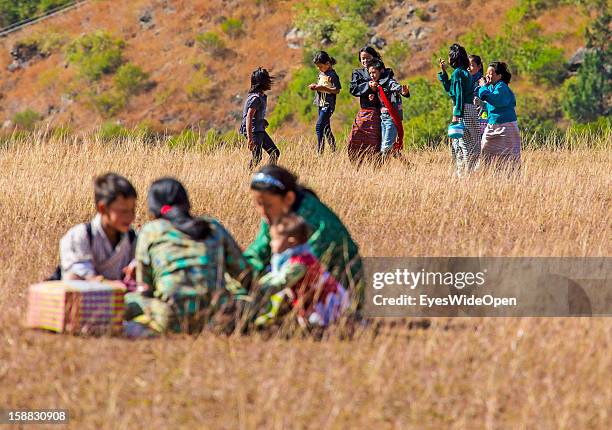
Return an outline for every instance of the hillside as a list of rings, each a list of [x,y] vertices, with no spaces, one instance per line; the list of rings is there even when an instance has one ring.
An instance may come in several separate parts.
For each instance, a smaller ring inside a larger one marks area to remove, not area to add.
[[[103,0],[88,3],[77,9],[25,29],[0,40],[0,122],[7,131],[15,126],[15,115],[27,111],[33,119],[25,123],[41,121],[54,127],[67,126],[72,130],[87,131],[107,121],[116,121],[130,127],[141,125],[159,130],[178,131],[189,126],[226,131],[236,128],[251,70],[261,65],[278,77],[269,101],[272,113],[278,97],[291,81],[293,74],[303,66],[302,32],[294,27],[297,0],[261,0],[254,3],[241,0],[138,0],[127,2]],[[514,0],[501,3],[479,2],[475,13],[476,2],[441,0],[381,0],[363,16],[370,31],[359,37],[376,45],[391,58],[397,58],[395,67],[401,77],[433,76],[432,59],[436,52],[461,35],[473,31],[498,34],[507,14],[518,2]],[[102,29],[122,42],[122,61],[138,66],[148,75],[147,82],[137,91],[118,99],[113,72],[94,80],[84,78],[75,63],[67,60],[66,47],[81,35],[90,34]],[[582,33],[586,20],[572,5],[547,10],[538,19],[544,33],[561,34],[558,43],[567,59],[583,42]],[[17,61],[10,55],[20,43],[31,41],[56,41],[41,54],[39,50],[20,52],[22,58]],[[302,120],[287,118],[280,125],[284,133],[300,133],[311,127]],[[349,76],[340,76],[347,88]],[[342,118],[346,121],[355,105]]]

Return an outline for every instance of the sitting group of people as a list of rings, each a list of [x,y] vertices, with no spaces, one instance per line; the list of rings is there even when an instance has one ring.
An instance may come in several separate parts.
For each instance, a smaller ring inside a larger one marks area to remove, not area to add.
[[[252,176],[251,191],[254,203],[262,219],[259,234],[244,253],[229,231],[215,218],[192,216],[189,197],[183,185],[175,179],[167,177],[156,180],[148,189],[147,204],[151,219],[137,232],[130,227],[135,218],[137,192],[126,178],[110,172],[94,180],[96,215],[91,222],[72,227],[60,242],[60,268],[58,277],[64,280],[111,280],[124,282],[127,288],[125,321],[126,334],[133,337],[151,336],[172,331],[194,332],[206,327],[234,330],[239,322],[244,327],[264,327],[280,323],[289,311],[304,328],[325,327],[339,319],[357,297],[362,269],[358,248],[343,223],[312,191],[300,185],[293,174],[280,166],[268,165]]]

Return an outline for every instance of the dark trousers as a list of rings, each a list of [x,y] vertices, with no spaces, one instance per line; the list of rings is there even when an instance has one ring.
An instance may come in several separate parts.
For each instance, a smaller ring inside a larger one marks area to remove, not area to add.
[[[328,107],[319,107],[319,111],[318,120],[316,124],[316,132],[318,144],[317,145],[317,149],[318,153],[323,153],[324,150],[325,140],[328,142],[333,152],[336,150],[336,141],[331,129],[330,122],[331,116],[334,111]]]
[[[253,139],[255,146],[252,152],[252,159],[249,166],[252,169],[258,165],[261,161],[262,157],[262,149],[266,151],[269,156],[269,160],[270,164],[275,164],[280,156],[280,151],[266,132],[262,131],[263,132],[253,132]]]

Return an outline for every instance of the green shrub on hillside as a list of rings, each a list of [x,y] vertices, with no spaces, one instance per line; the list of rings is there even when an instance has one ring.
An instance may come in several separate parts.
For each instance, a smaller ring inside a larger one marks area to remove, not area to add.
[[[26,38],[19,41],[17,43],[27,46],[34,47],[40,55],[47,56],[59,49],[67,43],[68,39],[67,35],[53,31],[47,32],[39,32],[31,35]]]
[[[204,101],[210,94],[212,84],[209,77],[202,72],[198,72],[193,74],[190,80],[185,87],[185,91],[190,99],[198,101]]]
[[[238,38],[244,34],[243,23],[241,19],[235,18],[228,18],[221,23],[221,28],[223,32],[232,38]]]
[[[140,67],[129,63],[127,63],[118,68],[113,80],[115,85],[118,90],[128,95],[135,95],[145,90],[149,84],[149,75],[143,71]]]
[[[451,103],[439,82],[432,82],[420,77],[408,81],[411,97],[403,100],[405,140],[405,145],[410,148],[422,148],[436,145],[444,140],[447,128],[451,118]]]
[[[409,56],[411,52],[410,46],[407,42],[398,40],[392,42],[387,45],[383,52],[384,61],[386,66],[396,70],[396,77],[401,76],[401,67],[406,60]]]
[[[316,82],[318,71],[312,62],[313,54],[322,48],[338,61],[335,69],[341,80],[342,89],[337,98],[337,104],[333,122],[342,126],[350,125],[358,108],[356,100],[349,92],[350,77],[352,69],[359,66],[356,52],[368,41],[368,27],[363,18],[371,14],[377,2],[373,0],[307,0],[296,6],[295,26],[305,31],[305,42],[303,66],[294,73],[288,86],[279,97],[277,104],[270,116],[270,126],[273,131],[284,122],[294,118],[303,122],[313,122],[317,114],[317,108],[313,103],[314,93],[308,89],[308,85]],[[321,41],[327,41],[327,45],[321,47]]]
[[[195,39],[199,46],[206,52],[213,55],[220,55],[224,53],[226,49],[226,46],[224,42],[218,34],[214,32],[205,32],[197,35]]]
[[[32,18],[39,14],[41,14],[61,6],[71,3],[74,0],[0,0],[0,27],[4,27],[28,19]]]
[[[122,54],[125,44],[121,39],[113,37],[110,33],[103,31],[96,31],[96,32],[84,35],[76,39],[68,45],[66,52],[67,58],[69,62],[77,66],[81,74],[88,79],[93,81],[98,79],[104,74],[108,74],[114,72],[123,62]]]
[[[126,106],[128,96],[124,93],[113,88],[98,94],[91,96],[91,102],[95,108],[103,117],[108,118],[115,116],[118,113]]]
[[[587,46],[590,50],[585,57],[585,59],[576,76],[568,80],[564,86],[563,110],[568,118],[582,123],[595,121],[599,116],[610,115],[612,107],[612,46],[609,41],[612,37],[610,26],[612,22],[612,16],[611,12],[605,12],[597,17],[590,25],[586,33],[587,39]]]
[[[29,108],[21,112],[15,114],[13,118],[13,122],[19,129],[24,130],[33,130],[38,122],[42,119],[42,116],[37,112]]]
[[[609,71],[606,71],[604,65],[606,60],[603,52],[599,51],[595,51],[586,55],[585,60],[578,72],[577,76],[567,80],[564,86],[563,110],[568,118],[583,123],[597,120],[598,117],[604,115],[609,106],[607,106],[608,101],[612,95],[612,77]]]

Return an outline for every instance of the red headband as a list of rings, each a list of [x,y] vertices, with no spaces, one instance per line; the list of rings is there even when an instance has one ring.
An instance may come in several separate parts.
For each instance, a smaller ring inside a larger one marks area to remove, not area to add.
[[[167,214],[171,209],[172,211],[172,206],[168,205],[163,205],[160,210],[160,214],[163,216]]]

